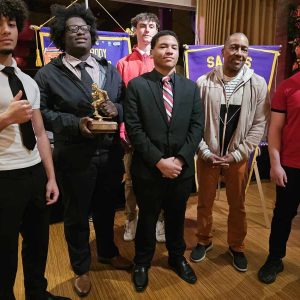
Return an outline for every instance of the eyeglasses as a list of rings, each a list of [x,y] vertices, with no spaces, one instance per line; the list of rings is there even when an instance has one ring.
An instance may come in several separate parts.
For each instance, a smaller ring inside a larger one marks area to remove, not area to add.
[[[90,25],[70,25],[66,27],[67,30],[73,33],[77,33],[80,29],[84,32],[86,32],[90,31],[91,27]]]

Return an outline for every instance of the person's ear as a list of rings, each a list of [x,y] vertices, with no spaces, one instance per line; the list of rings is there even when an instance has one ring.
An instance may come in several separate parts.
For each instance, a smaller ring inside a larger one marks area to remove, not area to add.
[[[136,36],[136,27],[132,26],[131,29],[132,33],[133,31],[134,36]]]

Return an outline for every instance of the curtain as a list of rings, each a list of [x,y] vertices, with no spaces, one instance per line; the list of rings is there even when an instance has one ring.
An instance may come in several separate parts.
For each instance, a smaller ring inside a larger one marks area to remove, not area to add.
[[[223,44],[227,36],[235,32],[243,32],[248,38],[251,45],[261,45],[274,44],[275,34],[275,22],[276,16],[277,0],[197,0],[196,25],[196,31],[195,44]]]

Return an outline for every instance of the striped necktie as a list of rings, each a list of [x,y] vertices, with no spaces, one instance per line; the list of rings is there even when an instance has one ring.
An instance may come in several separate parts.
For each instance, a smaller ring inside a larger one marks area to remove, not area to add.
[[[170,80],[171,80],[169,76],[166,76],[162,78],[163,88],[163,95],[164,105],[166,110],[168,121],[170,122],[172,116],[173,102],[173,97],[172,86],[170,82]]]

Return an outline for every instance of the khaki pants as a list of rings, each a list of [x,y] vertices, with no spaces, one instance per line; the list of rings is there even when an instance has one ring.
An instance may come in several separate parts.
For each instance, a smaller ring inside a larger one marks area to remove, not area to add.
[[[125,175],[125,212],[127,220],[131,221],[135,219],[137,215],[137,210],[136,206],[137,206],[136,202],[136,198],[133,190],[132,183],[131,173],[130,171],[132,160],[133,151],[132,150],[124,154],[124,158],[123,159],[124,163]],[[163,222],[164,218],[163,210],[161,210],[158,220]]]
[[[130,170],[132,159],[133,151],[128,151],[130,152],[125,153],[123,160],[124,161],[125,177],[125,201],[126,199],[125,206],[125,213],[128,220],[131,221],[135,219],[137,215],[136,203],[136,199],[132,186],[132,180]]]
[[[216,196],[216,191],[219,177],[222,173],[224,176],[226,187],[226,194],[229,207],[228,224],[228,230],[227,241],[229,246],[235,251],[243,251],[244,247],[244,240],[247,232],[247,228],[245,206],[245,191],[248,175],[248,170],[247,161],[236,163],[232,163],[227,169],[223,168],[214,168],[199,157],[197,163],[197,171],[199,187],[198,196],[197,221],[198,227],[197,235],[198,237],[198,242],[203,245],[209,244],[212,240],[212,229],[213,217],[212,212],[214,200]]]

